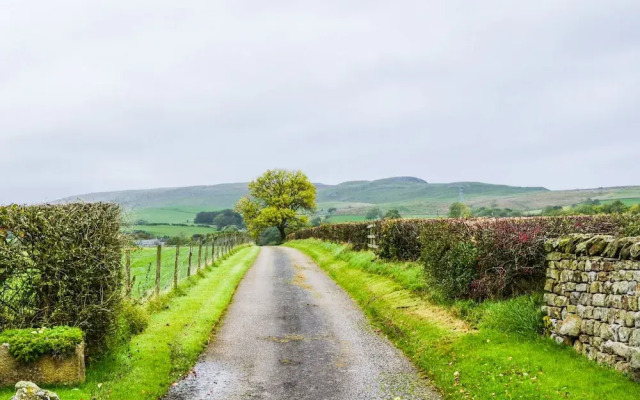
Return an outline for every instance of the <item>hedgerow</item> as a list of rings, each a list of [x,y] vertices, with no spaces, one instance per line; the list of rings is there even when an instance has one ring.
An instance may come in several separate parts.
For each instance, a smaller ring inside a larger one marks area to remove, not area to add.
[[[532,291],[541,286],[544,276],[544,241],[548,238],[574,233],[630,234],[640,226],[638,217],[627,215],[598,215],[593,216],[545,217],[454,219],[410,219],[377,221],[374,226],[378,255],[385,259],[422,261],[428,278],[446,297],[479,299],[507,297]],[[296,232],[288,238],[293,239],[315,238],[353,244],[356,250],[367,248],[368,222],[345,224],[327,225]]]
[[[78,345],[83,341],[83,333],[79,328],[75,328],[64,326],[60,326],[49,329],[45,328],[33,329],[14,329],[5,331],[0,334],[0,344],[9,344],[9,353],[18,360],[26,362],[30,362],[38,360],[42,355],[62,356],[73,353]]]
[[[21,206],[13,205],[0,208],[0,330],[12,328],[30,328],[34,326],[54,326],[63,325],[81,328],[85,335],[89,351],[100,349],[105,340],[116,328],[123,290],[121,259],[122,237],[120,233],[121,213],[118,205],[104,203],[81,204]]]

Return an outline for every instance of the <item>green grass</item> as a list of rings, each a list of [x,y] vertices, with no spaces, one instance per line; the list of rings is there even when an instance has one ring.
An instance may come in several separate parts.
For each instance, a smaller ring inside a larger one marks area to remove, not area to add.
[[[640,386],[617,372],[589,361],[571,349],[534,334],[509,333],[499,320],[510,313],[522,314],[528,306],[524,300],[518,304],[502,305],[495,303],[471,309],[477,312],[482,308],[485,320],[480,319],[479,330],[461,328],[462,321],[450,315],[456,304],[448,308],[435,305],[419,294],[429,289],[422,281],[408,288],[418,272],[416,264],[403,264],[372,262],[372,254],[367,252],[352,252],[346,246],[311,240],[301,240],[286,244],[308,254],[360,304],[375,326],[385,333],[432,381],[443,392],[445,399],[604,399],[628,400],[640,398]],[[531,324],[525,318],[509,327],[512,331]]]
[[[137,298],[142,298],[152,293],[155,287],[156,267],[157,250],[154,246],[153,248],[139,248],[131,252],[131,275],[133,282],[132,292],[132,297]],[[161,256],[161,274],[160,287],[163,291],[172,288],[175,266],[176,246],[163,246]],[[178,277],[180,282],[187,278],[188,274],[188,264],[189,246],[182,246],[180,250],[178,264]],[[194,245],[192,259],[191,274],[195,274],[198,264],[198,247]],[[203,267],[205,260],[205,252],[207,253],[208,261],[211,261],[211,247],[203,247],[201,262]]]
[[[187,226],[161,225],[130,225],[123,230],[126,232],[139,231],[143,231],[147,232],[154,237],[175,237],[180,236],[191,237],[195,234],[206,234],[213,233],[217,231],[216,227]]]
[[[131,400],[156,399],[164,395],[170,386],[192,367],[208,341],[213,327],[218,321],[229,303],[238,284],[253,262],[259,251],[259,247],[244,247],[214,267],[208,267],[206,272],[186,280],[178,291],[169,295],[162,310],[152,315],[147,329],[139,335],[133,337],[130,343],[120,346],[103,358],[92,362],[87,371],[87,382],[77,387],[55,387],[50,389],[58,393],[63,400],[98,399]],[[9,399],[14,392],[11,388],[0,389],[0,399]]]

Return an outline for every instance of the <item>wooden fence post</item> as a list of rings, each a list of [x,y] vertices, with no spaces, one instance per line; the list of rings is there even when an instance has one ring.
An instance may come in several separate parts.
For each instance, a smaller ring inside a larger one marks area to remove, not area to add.
[[[187,272],[187,276],[190,276],[191,274],[192,260],[193,250],[193,246],[191,242],[189,246],[188,265]]]
[[[204,252],[204,266],[205,268],[208,264],[208,248],[209,244],[208,241],[205,241]]]
[[[211,243],[212,243],[211,253],[212,263],[212,264],[215,263],[215,237],[212,237]]]
[[[157,246],[156,271],[155,286],[155,295],[158,296],[160,291],[161,269],[162,250],[162,246],[161,244]]]
[[[198,254],[198,258],[197,271],[200,271],[201,266],[202,252],[202,239],[200,239],[199,243]]]
[[[376,251],[378,247],[376,241],[375,226],[376,225],[372,224],[367,226],[368,230],[369,230],[367,238],[368,238],[368,242],[367,247],[373,251],[376,252]]]
[[[131,281],[131,250],[126,248],[125,253],[125,260],[126,282],[126,286],[125,293],[126,297],[130,297],[131,293],[132,286]]]
[[[177,289],[178,285],[178,273],[179,261],[179,257],[180,245],[178,244],[176,244],[176,254],[175,258],[174,275],[174,289]]]

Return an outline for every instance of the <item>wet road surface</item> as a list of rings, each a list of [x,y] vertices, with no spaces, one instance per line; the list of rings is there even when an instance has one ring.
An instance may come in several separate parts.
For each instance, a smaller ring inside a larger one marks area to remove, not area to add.
[[[361,310],[324,272],[307,257],[296,250],[284,247],[263,247],[255,263],[241,283],[215,338],[205,351],[191,373],[171,389],[165,399],[172,400],[217,399],[318,399],[439,399],[438,395],[416,371],[407,359],[384,337],[372,330]]]

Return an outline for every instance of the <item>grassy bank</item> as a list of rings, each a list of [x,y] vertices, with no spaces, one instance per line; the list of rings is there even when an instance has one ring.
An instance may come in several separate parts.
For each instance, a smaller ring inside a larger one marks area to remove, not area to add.
[[[98,399],[131,400],[156,399],[165,394],[171,384],[177,380],[190,369],[208,341],[211,331],[228,305],[239,282],[253,262],[259,251],[259,247],[244,247],[216,265],[184,281],[177,291],[171,293],[165,297],[160,310],[152,315],[147,328],[143,333],[133,337],[131,341],[116,348],[106,356],[91,363],[87,371],[87,383],[78,387],[52,388],[63,400]],[[14,391],[9,388],[0,389],[0,399],[9,399]]]
[[[463,304],[437,305],[429,299],[429,289],[417,264],[376,262],[370,252],[351,252],[346,246],[311,240],[290,241],[287,245],[300,250],[309,255],[360,304],[375,326],[382,330],[433,382],[448,399],[636,399],[640,398],[640,385],[614,371],[591,362],[567,348],[534,333],[536,323],[530,319],[535,302],[528,297],[500,303],[496,302],[472,308]],[[456,316],[465,312],[472,323]]]

